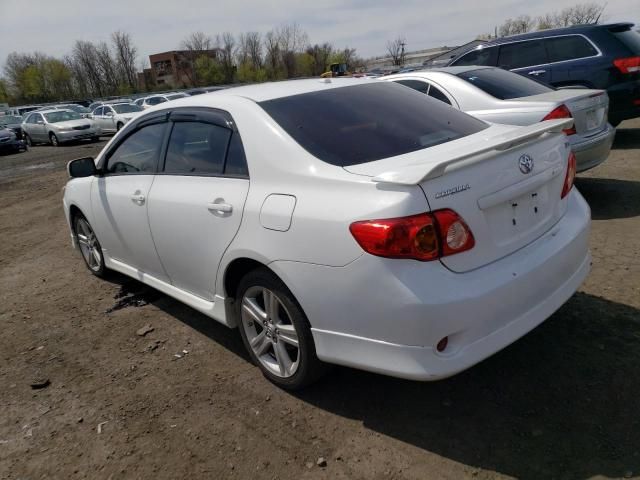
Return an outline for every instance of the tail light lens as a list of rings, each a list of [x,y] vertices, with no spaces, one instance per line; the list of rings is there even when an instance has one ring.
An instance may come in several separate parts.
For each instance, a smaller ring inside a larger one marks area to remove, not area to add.
[[[475,244],[472,233],[467,225],[457,213],[448,209],[427,213],[397,218],[354,222],[350,226],[350,231],[360,246],[367,252],[373,255],[390,258],[403,258],[430,261],[471,249]]]
[[[561,119],[573,118],[571,113],[567,106],[563,104],[553,110],[542,119],[542,121],[550,120]],[[563,129],[563,132],[567,135],[571,135],[576,134],[575,125],[567,129]]]
[[[640,72],[640,56],[631,57],[616,59],[613,62],[616,67],[622,74],[635,73]]]
[[[568,159],[568,164],[564,182],[563,189],[561,194],[561,198],[565,198],[568,194],[573,186],[576,174],[576,158],[573,152],[570,152]]]

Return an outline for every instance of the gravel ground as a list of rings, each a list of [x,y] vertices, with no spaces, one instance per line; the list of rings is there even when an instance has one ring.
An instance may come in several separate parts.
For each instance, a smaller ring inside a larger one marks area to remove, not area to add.
[[[593,271],[579,292],[549,320],[521,340],[477,366],[453,378],[435,383],[409,382],[337,367],[323,381],[300,393],[286,393],[269,384],[249,362],[238,335],[172,299],[120,276],[106,282],[89,275],[78,254],[72,252],[61,206],[61,189],[66,180],[65,163],[72,158],[96,154],[103,143],[59,147],[35,147],[26,153],[0,157],[0,471],[1,479],[233,478],[280,479],[319,478],[415,479],[514,478],[545,479],[640,478],[640,134],[640,120],[621,124],[611,156],[604,164],[580,176],[577,185],[592,207],[593,220],[591,243],[594,260]],[[154,329],[144,337],[135,333],[147,323]],[[32,389],[31,383],[48,383],[43,389]],[[327,466],[317,465],[321,456]]]

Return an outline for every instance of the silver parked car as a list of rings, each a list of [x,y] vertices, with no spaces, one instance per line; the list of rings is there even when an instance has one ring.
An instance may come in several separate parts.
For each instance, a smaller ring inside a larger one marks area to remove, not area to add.
[[[608,157],[615,135],[615,129],[607,121],[609,102],[608,94],[602,90],[580,89],[555,89],[512,72],[493,67],[468,66],[464,67],[450,67],[396,74],[383,78],[412,88],[488,122],[524,126],[551,119],[574,118],[574,126],[565,131],[577,161],[577,170],[582,171],[595,167]]]
[[[126,123],[144,109],[132,103],[121,103],[117,104],[104,105],[96,108],[92,113],[92,118],[103,133],[114,133],[120,130]]]
[[[22,129],[24,133],[26,143],[30,146],[37,143],[49,143],[54,146],[58,146],[62,143],[77,140],[89,139],[93,141],[98,141],[100,133],[99,129],[93,121],[83,117],[78,113],[68,110],[58,110],[53,109],[29,113],[22,124]]]
[[[159,94],[146,97],[140,106],[144,109],[169,101],[190,96],[188,94],[180,92],[174,93]]]

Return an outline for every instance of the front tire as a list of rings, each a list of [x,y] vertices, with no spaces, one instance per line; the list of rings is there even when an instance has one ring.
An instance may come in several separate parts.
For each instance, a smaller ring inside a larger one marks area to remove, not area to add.
[[[107,271],[105,266],[103,252],[100,244],[92,228],[86,218],[82,214],[77,214],[74,219],[73,225],[76,238],[85,264],[91,273],[99,277],[104,277]]]
[[[283,389],[294,390],[302,388],[316,381],[326,371],[326,366],[317,357],[309,323],[302,309],[290,291],[274,273],[264,267],[248,273],[240,282],[236,293],[235,311],[242,340],[253,362],[259,367],[266,378]]]
[[[121,122],[119,122],[117,123],[116,132],[117,132],[121,130],[121,128],[125,125]]]
[[[49,137],[51,145],[55,147],[57,147],[60,145],[57,137],[54,133],[50,133]]]
[[[25,132],[24,136],[25,142],[25,146],[26,144],[27,149],[33,146],[33,143],[31,137],[27,134]]]

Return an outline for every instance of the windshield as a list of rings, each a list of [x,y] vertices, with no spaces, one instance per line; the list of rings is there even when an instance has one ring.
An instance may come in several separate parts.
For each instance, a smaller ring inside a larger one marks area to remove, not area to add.
[[[535,81],[524,77],[518,74],[497,68],[487,68],[483,69],[476,69],[461,73],[457,75],[459,77],[474,85],[490,95],[498,99],[505,100],[547,93],[553,91],[553,89]]]
[[[75,104],[72,104],[68,105],[64,105],[59,108],[64,108],[79,113],[90,113],[90,110],[80,105]]]
[[[337,166],[349,166],[404,154],[451,141],[480,131],[488,127],[486,123],[412,89],[390,82],[381,82],[337,88],[264,101],[259,104],[290,136],[311,154],[324,161]]]
[[[0,117],[0,124],[6,125],[9,124],[17,124],[22,123],[23,119],[23,117],[17,116],[6,115]]]
[[[115,104],[117,105],[112,105],[112,107],[118,114],[129,113],[138,112],[142,111],[142,108],[137,105],[133,104]]]
[[[165,95],[168,100],[173,100],[175,99],[187,97],[187,95],[182,93],[180,93],[178,94]]]
[[[73,120],[77,120],[83,118],[78,113],[70,111],[59,111],[57,112],[53,112],[45,114],[44,115],[48,123],[55,123]]]

